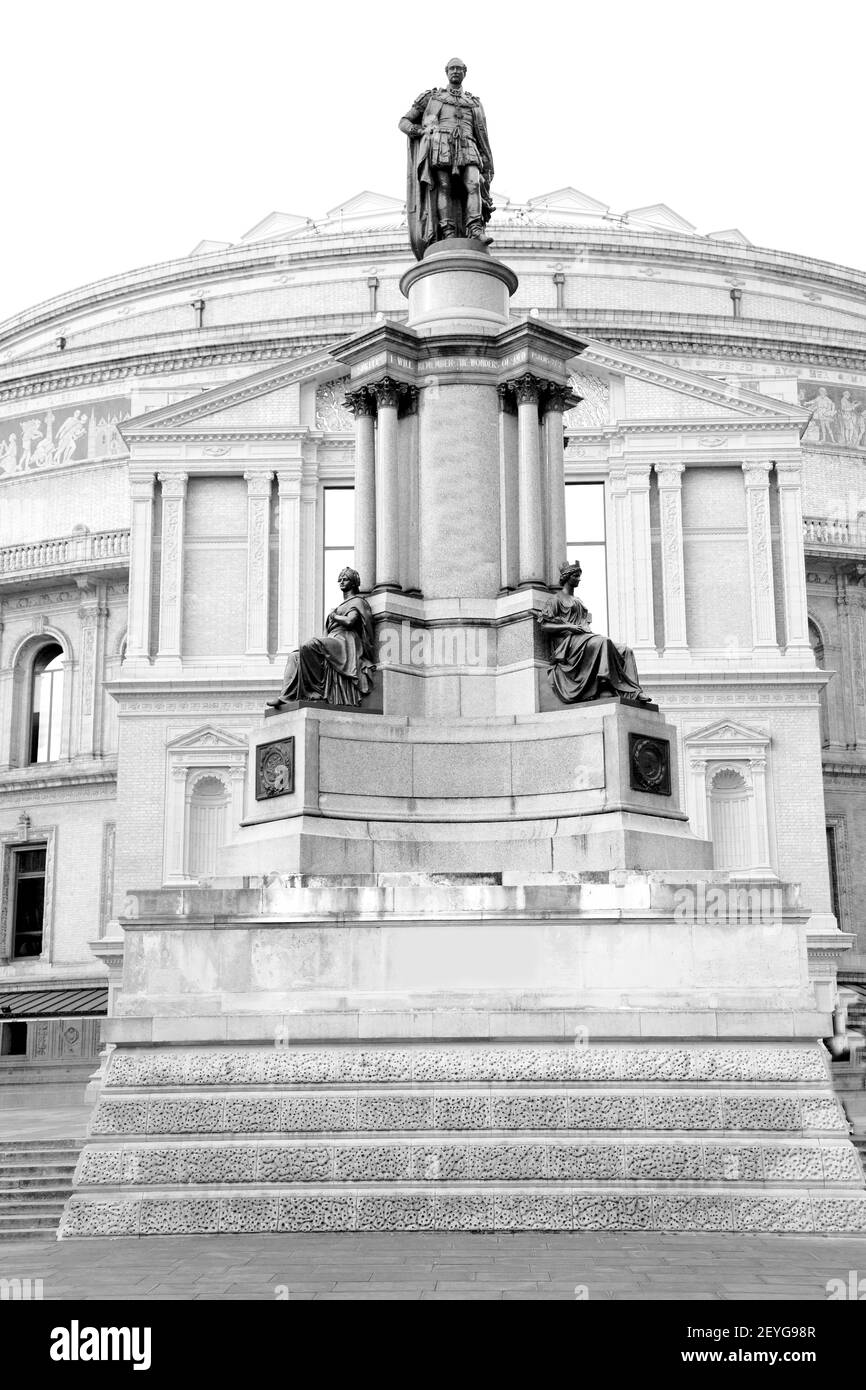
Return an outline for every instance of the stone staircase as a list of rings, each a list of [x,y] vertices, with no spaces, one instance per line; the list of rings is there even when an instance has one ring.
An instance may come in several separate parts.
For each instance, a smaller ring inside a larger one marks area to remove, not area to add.
[[[73,1177],[83,1142],[70,1139],[37,1139],[30,1141],[8,1142],[0,1140],[0,1241],[43,1238],[56,1232],[66,1203],[73,1190]]]
[[[113,1053],[61,1228],[61,1236],[332,1230],[613,1230],[866,1231],[866,1184],[840,1104],[833,1095],[825,1053],[815,1044],[664,1043],[595,1045],[478,1043],[119,1049]]]

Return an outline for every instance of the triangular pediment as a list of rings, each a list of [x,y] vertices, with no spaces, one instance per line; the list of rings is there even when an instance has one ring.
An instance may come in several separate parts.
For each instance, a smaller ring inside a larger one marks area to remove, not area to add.
[[[660,230],[666,230],[690,233],[696,232],[696,227],[667,205],[662,203],[627,210],[624,214],[625,220],[631,223],[637,223]]]
[[[314,221],[309,217],[304,215],[283,213],[274,211],[242,235],[241,242],[247,242],[283,238],[295,235],[306,229],[314,228]]]
[[[197,244],[189,254],[190,258],[197,257],[231,249],[232,243],[228,241],[205,239]]]
[[[731,748],[737,745],[765,747],[771,742],[769,736],[731,719],[721,719],[701,730],[686,736],[685,741],[690,750],[699,747],[721,746],[725,748]]]
[[[573,187],[570,186],[530,198],[527,204],[530,208],[564,212],[574,214],[586,214],[602,216],[609,212],[609,206]]]
[[[230,752],[246,751],[247,740],[227,733],[210,725],[205,725],[193,731],[180,736],[166,744],[169,752],[186,752],[193,751]]]
[[[313,353],[294,357],[233,382],[136,417],[123,423],[122,434],[127,444],[165,437],[182,439],[186,435],[229,436],[283,428],[297,430],[300,425],[298,410],[298,387],[332,379],[343,371],[326,348]]]
[[[577,375],[589,373],[594,377],[609,380],[617,378],[625,382],[626,389],[617,413],[619,422],[678,421],[687,428],[691,422],[713,422],[722,427],[751,422],[802,427],[808,414],[801,408],[704,374],[672,367],[658,361],[589,339],[582,353],[570,361],[570,369]]]
[[[746,246],[752,246],[753,244],[740,229],[733,228],[706,234],[709,240],[728,242]]]
[[[329,219],[361,217],[369,215],[390,214],[402,211],[404,204],[401,200],[369,190],[363,190],[346,201],[329,210],[326,215]]]

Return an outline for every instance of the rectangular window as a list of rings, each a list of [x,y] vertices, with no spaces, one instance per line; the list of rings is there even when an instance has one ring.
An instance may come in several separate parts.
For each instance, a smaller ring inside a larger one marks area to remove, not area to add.
[[[27,1044],[27,1022],[16,1021],[0,1024],[0,1056],[26,1056]]]
[[[835,826],[826,826],[827,849],[832,910],[840,927],[842,926],[840,904],[838,850]]]
[[[324,612],[330,612],[341,600],[337,582],[338,576],[345,566],[354,567],[354,489],[350,487],[326,487],[323,492],[324,506],[324,523],[323,586]]]
[[[18,959],[40,956],[42,952],[45,897],[46,861],[46,845],[16,848],[12,850],[12,957]]]
[[[597,632],[608,633],[608,614],[604,483],[600,482],[570,482],[565,486],[566,502],[567,560],[580,560],[582,575],[577,593],[592,615],[592,627]]]

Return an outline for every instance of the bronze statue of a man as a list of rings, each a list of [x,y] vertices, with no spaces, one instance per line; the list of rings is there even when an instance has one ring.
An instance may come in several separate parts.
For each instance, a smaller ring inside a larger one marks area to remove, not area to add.
[[[445,67],[449,86],[423,91],[398,125],[408,137],[407,208],[411,246],[418,260],[434,241],[457,237],[475,238],[485,246],[492,240],[484,232],[493,210],[489,189],[495,171],[482,103],[462,87],[467,68],[460,58],[452,58]]]

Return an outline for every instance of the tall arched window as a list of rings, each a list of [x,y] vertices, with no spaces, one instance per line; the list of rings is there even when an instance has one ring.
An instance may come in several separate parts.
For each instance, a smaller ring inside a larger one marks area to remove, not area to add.
[[[31,682],[29,762],[33,764],[54,761],[60,757],[63,699],[63,650],[55,642],[41,647],[33,661]]]

